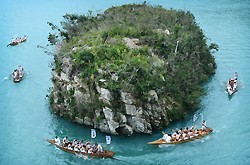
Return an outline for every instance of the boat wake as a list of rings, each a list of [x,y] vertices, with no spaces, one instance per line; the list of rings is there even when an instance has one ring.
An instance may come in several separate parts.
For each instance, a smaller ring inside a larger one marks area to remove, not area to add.
[[[77,158],[83,158],[85,160],[89,159],[89,157],[85,155],[79,154],[75,154]]]
[[[4,77],[3,81],[4,80],[8,80],[10,78],[8,77]]]
[[[159,144],[159,148],[166,148],[174,146],[175,145],[167,144],[161,144],[160,146]]]

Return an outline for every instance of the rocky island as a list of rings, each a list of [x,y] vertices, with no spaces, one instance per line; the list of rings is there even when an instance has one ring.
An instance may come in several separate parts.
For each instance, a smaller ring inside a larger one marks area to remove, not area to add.
[[[132,4],[109,8],[101,14],[94,14],[90,11],[87,15],[66,14],[60,28],[52,23],[48,23],[54,31],[48,37],[49,42],[56,47],[52,69],[52,76],[53,87],[50,94],[50,102],[51,108],[54,113],[78,123],[97,128],[103,132],[118,135],[131,135],[136,132],[150,134],[154,130],[168,126],[171,121],[183,119],[189,113],[200,108],[200,97],[205,94],[203,86],[215,72],[216,66],[212,53],[218,50],[218,46],[213,43],[209,44],[201,29],[195,21],[194,15],[189,12],[164,9],[160,6],[152,6],[144,4]]]

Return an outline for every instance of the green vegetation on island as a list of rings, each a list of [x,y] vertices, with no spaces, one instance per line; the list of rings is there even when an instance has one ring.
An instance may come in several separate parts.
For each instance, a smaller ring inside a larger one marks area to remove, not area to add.
[[[218,46],[213,43],[208,46],[202,30],[195,21],[195,17],[190,12],[167,10],[159,6],[151,6],[144,3],[126,5],[110,8],[103,13],[94,15],[91,11],[86,15],[65,14],[63,23],[61,22],[62,30],[52,23],[48,23],[56,33],[50,33],[48,39],[52,45],[56,45],[56,52],[54,56],[53,75],[53,87],[50,96],[50,104],[55,113],[68,118],[81,124],[89,125],[111,134],[125,134],[130,135],[134,132],[151,133],[155,129],[160,129],[168,125],[171,121],[183,119],[188,113],[198,109],[200,105],[200,99],[205,93],[203,86],[215,72],[216,66],[212,52],[218,50]]]

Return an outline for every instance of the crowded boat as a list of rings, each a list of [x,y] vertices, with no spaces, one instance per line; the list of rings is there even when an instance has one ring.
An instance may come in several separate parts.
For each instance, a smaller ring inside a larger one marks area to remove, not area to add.
[[[229,78],[229,80],[226,87],[226,92],[230,95],[234,94],[237,90],[238,82],[237,83],[238,77],[238,75],[236,71],[234,77],[235,78]]]
[[[157,144],[155,145],[164,144],[178,144],[189,141],[194,141],[192,140],[198,139],[202,137],[207,135],[213,131],[212,129],[206,126],[206,122],[204,119],[202,122],[202,126],[200,129],[196,129],[196,126],[192,126],[189,128],[190,127],[181,128],[176,131],[172,130],[174,132],[171,134],[167,134],[163,132],[163,137],[157,140],[150,142],[147,143],[150,144]]]
[[[88,141],[87,140],[85,144],[82,140],[73,139],[72,141],[69,141],[67,136],[62,139],[62,141],[57,135],[54,140],[46,140],[52,144],[56,145],[59,148],[64,151],[79,155],[79,154],[86,155],[94,157],[107,158],[113,158],[113,157],[115,153],[111,151],[105,150],[101,145],[101,144],[96,143],[92,144]]]
[[[13,81],[16,82],[20,82],[22,79],[24,74],[24,70],[22,66],[20,64],[17,69],[14,70],[12,74],[13,78]]]
[[[25,35],[25,36],[21,38],[22,37],[17,37],[14,39],[13,37],[11,41],[7,46],[8,47],[9,46],[13,46],[18,45],[18,44],[26,41],[28,37],[28,36]]]

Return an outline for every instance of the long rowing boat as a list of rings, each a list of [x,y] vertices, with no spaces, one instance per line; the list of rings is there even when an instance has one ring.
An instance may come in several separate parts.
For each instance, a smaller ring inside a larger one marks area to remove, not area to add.
[[[60,149],[66,152],[74,154],[80,154],[93,157],[106,158],[112,158],[116,159],[113,156],[116,154],[112,151],[106,150],[102,150],[104,151],[98,154],[99,153],[85,153],[78,151],[71,150],[67,149],[67,147],[60,146],[56,144],[55,140],[51,140],[47,139],[48,142],[54,145]]]
[[[173,141],[169,143],[170,142],[167,142],[161,138],[157,140],[150,142],[147,143],[153,145],[169,144],[180,144],[186,142],[193,141],[197,139],[199,139],[211,133],[213,130],[212,128],[207,127],[207,130],[202,132],[202,133],[197,136],[195,136],[191,138],[185,140],[177,141]]]
[[[16,38],[15,40],[10,42],[7,46],[7,47],[10,46],[14,46],[26,41],[28,37],[29,36],[25,36],[21,38]]]
[[[239,90],[237,88],[238,84],[237,79],[229,79],[228,83],[227,84],[226,91],[230,97],[232,95]]]
[[[22,66],[20,65],[17,70],[16,68],[12,74],[13,78],[13,82],[15,83],[19,83],[22,79],[24,75],[24,70]]]

